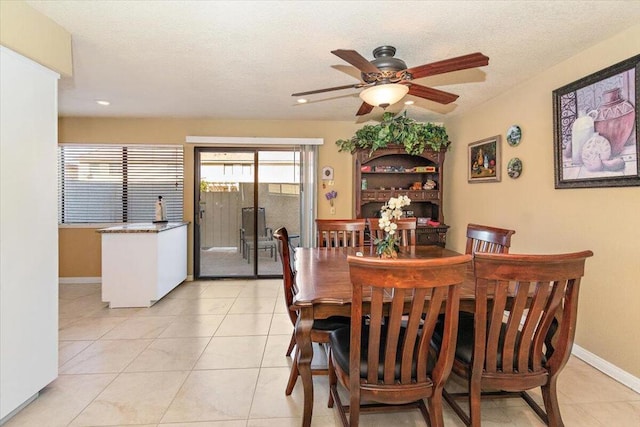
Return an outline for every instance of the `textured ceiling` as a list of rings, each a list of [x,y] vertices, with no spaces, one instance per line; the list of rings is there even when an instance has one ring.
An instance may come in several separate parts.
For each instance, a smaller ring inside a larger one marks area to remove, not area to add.
[[[415,105],[408,107],[410,116],[421,121],[439,121],[472,108],[607,37],[640,22],[640,1],[234,1],[58,1],[27,1],[31,5],[72,33],[74,73],[73,78],[62,78],[60,85],[60,115],[70,116],[194,117],[198,118],[366,121],[379,118],[383,110],[376,108],[366,116],[356,119],[355,114],[361,103],[356,88],[309,96],[309,104],[297,104],[291,93],[358,83],[359,71],[329,52],[336,49],[354,49],[369,60],[373,59],[372,50],[381,44],[397,47],[396,55],[410,67],[479,51],[490,57],[489,66],[418,79],[418,83],[461,95],[455,103],[444,106],[416,98]],[[112,105],[103,108],[94,102],[106,98]],[[405,106],[400,102],[388,110],[399,111]]]

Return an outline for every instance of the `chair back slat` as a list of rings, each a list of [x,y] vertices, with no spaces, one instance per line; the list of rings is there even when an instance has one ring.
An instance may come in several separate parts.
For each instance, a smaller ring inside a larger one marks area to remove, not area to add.
[[[528,298],[529,286],[529,282],[516,282],[515,287],[515,295],[510,302],[509,309],[506,313],[506,327],[503,335],[502,356],[502,362],[501,364],[502,372],[512,372],[514,369],[514,359],[519,346],[523,347],[527,347],[524,340],[519,344],[521,322],[523,318]],[[526,360],[528,363],[528,354]],[[508,286],[508,282],[504,283]]]
[[[416,232],[417,234],[417,218],[413,217],[414,218],[401,218],[396,220],[397,227],[396,232],[399,238],[399,246],[415,246],[417,241]],[[372,245],[375,239],[382,239],[385,235],[385,231],[379,228],[379,218],[367,218],[367,223],[371,237],[371,243]]]
[[[367,361],[366,384],[376,387],[427,385],[432,381],[439,384],[446,380],[453,363],[453,352],[441,352],[434,366],[427,370],[429,343],[441,310],[445,311],[445,331],[443,340],[451,351],[454,347],[459,299],[459,286],[463,281],[472,256],[462,255],[456,257],[437,259],[389,259],[349,256],[350,275],[353,286],[351,343],[350,348],[350,384],[358,386],[353,380],[360,382],[360,353],[361,331],[365,331],[368,343],[366,347],[368,354]],[[370,313],[368,327],[362,327],[362,304],[368,304]]]
[[[480,305],[487,307],[491,307],[491,311],[487,317],[488,325],[484,325],[487,329],[486,356],[486,368],[487,372],[495,372],[499,369],[498,364],[498,358],[499,342],[502,331],[502,322],[507,302],[507,292],[508,284],[503,282],[494,286],[493,294],[494,294],[493,300],[482,303],[476,301],[476,308]]]
[[[400,340],[400,331],[402,322],[402,316],[404,312],[405,294],[406,289],[394,289],[393,299],[390,312],[387,319],[386,344],[384,350],[385,357],[384,374],[384,383],[388,384],[393,382],[395,378],[395,363],[397,359],[398,348],[398,344]],[[401,366],[402,371],[405,367]]]
[[[573,341],[577,309],[576,305],[580,278],[584,273],[585,259],[593,255],[590,250],[571,254],[549,255],[523,255],[475,253],[474,264],[476,280],[476,316],[474,366],[494,375],[510,375],[540,373],[551,363],[564,365],[568,359]],[[552,337],[558,343],[549,351]],[[486,317],[482,313],[488,306],[490,311]]]
[[[369,324],[368,347],[368,373],[367,382],[374,383],[377,381],[379,369],[379,350],[381,343],[381,339],[383,320],[383,302],[384,288],[380,287],[371,290],[372,294],[371,307],[371,316]],[[360,296],[359,301],[362,301],[361,296],[362,288],[359,288]],[[358,358],[356,364],[359,365],[360,361]],[[352,352],[352,358],[354,352]]]
[[[451,289],[441,288],[435,288],[430,290],[429,303],[428,311],[424,317],[423,325],[421,326],[423,335],[427,337],[432,337],[440,314],[449,310],[457,311],[457,305],[452,305],[446,304],[447,298],[451,298]],[[417,356],[418,363],[417,378],[420,380],[426,379],[428,374],[427,370],[428,366],[427,362],[430,340],[423,340],[420,344],[418,358]],[[443,346],[441,351],[453,351],[455,347],[455,338],[447,345],[452,347],[450,348]],[[457,331],[457,318],[448,325],[444,327],[450,327]],[[434,377],[438,377],[440,373],[436,373]]]
[[[540,286],[535,289],[529,308],[529,314],[523,324],[521,335],[522,342],[534,342],[535,333],[541,319],[549,297],[550,288],[546,286]],[[517,358],[518,360],[518,372],[525,372],[528,366],[530,358],[530,346],[520,346]],[[533,368],[541,365],[542,355],[534,352],[531,358],[531,364]],[[535,349],[536,344],[532,345]]]
[[[474,254],[477,252],[500,253],[508,253],[511,242],[511,236],[515,234],[515,230],[506,229],[476,224],[468,224],[467,229],[467,240],[465,253],[470,254]]]
[[[412,369],[412,365],[411,360],[418,355],[415,354],[416,351],[421,352],[420,347],[416,348],[417,343],[418,331],[420,327],[420,321],[422,317],[423,309],[421,302],[427,300],[427,289],[415,289],[414,298],[411,304],[410,311],[406,321],[406,339],[402,347],[401,379],[401,383],[406,384],[411,381]],[[418,381],[426,381],[426,371],[419,371],[415,373]]]
[[[334,220],[320,219],[316,219],[318,247],[353,247],[364,246],[364,236],[366,225],[366,219],[338,219]]]

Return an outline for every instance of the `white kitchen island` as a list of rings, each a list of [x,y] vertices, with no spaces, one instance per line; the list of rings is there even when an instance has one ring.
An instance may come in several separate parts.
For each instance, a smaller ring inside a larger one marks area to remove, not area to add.
[[[187,276],[187,222],[170,222],[166,223],[138,223],[121,225],[98,230],[101,234],[102,256],[102,302],[108,302],[110,308],[140,307],[149,307],[185,280]]]

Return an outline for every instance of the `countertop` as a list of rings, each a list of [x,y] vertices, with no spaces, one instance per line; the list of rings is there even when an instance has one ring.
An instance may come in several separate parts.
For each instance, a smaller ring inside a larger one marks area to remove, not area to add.
[[[165,222],[161,223],[132,223],[95,230],[99,233],[157,233],[179,227],[188,225],[190,222]]]

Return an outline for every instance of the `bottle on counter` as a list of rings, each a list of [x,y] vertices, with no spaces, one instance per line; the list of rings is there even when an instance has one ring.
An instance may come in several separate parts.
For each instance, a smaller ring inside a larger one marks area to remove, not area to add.
[[[162,196],[158,196],[158,200],[156,201],[155,210],[155,222],[160,222],[167,221],[166,208],[166,207],[162,199]]]

